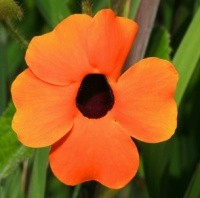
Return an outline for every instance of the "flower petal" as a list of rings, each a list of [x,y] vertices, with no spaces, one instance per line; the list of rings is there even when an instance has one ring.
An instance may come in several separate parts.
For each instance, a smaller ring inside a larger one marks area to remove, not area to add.
[[[75,84],[75,83],[69,86],[55,86],[44,82],[35,77],[31,71],[27,69],[17,77],[12,86],[12,94],[13,100],[17,110],[13,120],[12,126],[14,130],[17,134],[20,141],[25,145],[32,147],[39,147],[48,146],[52,144],[58,140],[66,134],[72,127],[73,123],[73,119],[76,113],[75,99],[76,95],[79,85]]]
[[[146,58],[135,64],[120,77],[116,87],[114,87],[115,103],[112,113],[115,119],[126,129],[127,129],[130,135],[135,138],[145,142],[154,143],[166,140],[172,136],[176,128],[177,122],[177,106],[174,100],[174,93],[178,79],[178,75],[173,66],[170,62],[161,59],[155,58]]]
[[[88,52],[90,63],[102,73],[106,75],[115,79],[119,77],[121,70],[129,51],[133,41],[136,35],[138,27],[136,23],[132,20],[120,17],[116,17],[112,10],[106,9],[97,13],[93,19],[93,22],[89,30],[88,45]]]
[[[133,177],[135,175],[138,168],[139,158],[136,146],[131,139],[123,130],[120,125],[110,118],[108,115],[100,119],[89,119],[79,115],[76,119],[72,131],[60,141],[53,145],[50,155],[50,166],[55,175],[64,183],[70,185],[74,185],[91,180],[95,180],[111,188],[120,188],[127,184]]]
[[[86,15],[82,14],[76,14],[72,15],[61,22],[52,32],[45,34],[41,36],[34,37],[31,41],[28,47],[26,54],[26,60],[27,64],[34,74],[39,78],[49,83],[60,85],[65,85],[72,82],[76,81],[80,81],[86,74],[91,73],[93,69],[91,65],[89,64],[87,56],[86,42],[88,27],[91,24],[92,18]]]

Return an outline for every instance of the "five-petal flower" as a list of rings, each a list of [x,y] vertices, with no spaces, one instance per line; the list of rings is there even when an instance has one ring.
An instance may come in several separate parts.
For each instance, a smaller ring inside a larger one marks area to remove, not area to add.
[[[101,10],[93,18],[84,14],[78,14],[72,15],[64,20],[51,32],[41,36],[34,37],[28,47],[26,54],[26,60],[28,68],[17,77],[12,86],[12,97],[17,110],[13,120],[13,128],[22,144],[32,147],[43,147],[51,145],[50,160],[50,165],[55,175],[63,182],[69,185],[73,185],[90,180],[95,180],[111,188],[119,188],[124,186],[133,178],[137,171],[139,163],[139,157],[137,149],[131,137],[146,142],[154,143],[166,140],[172,136],[176,128],[177,116],[177,107],[173,97],[178,78],[177,72],[170,62],[156,58],[146,58],[137,63],[121,75],[121,70],[137,32],[137,24],[132,20],[116,16],[111,10]]]

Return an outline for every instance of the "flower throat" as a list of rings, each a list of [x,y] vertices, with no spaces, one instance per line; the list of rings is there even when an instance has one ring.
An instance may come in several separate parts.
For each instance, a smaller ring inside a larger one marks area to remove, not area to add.
[[[114,98],[112,90],[108,83],[106,78],[104,75],[100,74],[89,74],[82,80],[76,99],[76,105],[82,114],[86,117],[95,119],[100,118],[106,115],[108,111],[112,109],[114,102]]]

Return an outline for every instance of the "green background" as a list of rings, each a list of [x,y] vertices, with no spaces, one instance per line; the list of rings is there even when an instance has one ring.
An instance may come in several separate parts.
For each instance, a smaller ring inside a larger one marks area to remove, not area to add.
[[[103,8],[111,8],[119,15],[128,17],[137,20],[137,16],[141,16],[139,26],[146,14],[151,20],[151,16],[155,16],[155,20],[153,20],[153,26],[149,26],[149,33],[142,35],[141,43],[146,41],[148,45],[145,48],[145,54],[139,54],[140,57],[156,56],[162,58],[167,59],[172,61],[179,73],[179,81],[176,93],[175,98],[179,107],[178,126],[175,135],[169,140],[165,142],[156,144],[149,144],[136,141],[138,147],[140,152],[141,162],[137,176],[125,187],[119,190],[111,190],[95,182],[88,182],[75,187],[66,186],[58,181],[53,175],[48,165],[48,156],[49,148],[35,149],[26,148],[18,142],[16,136],[11,127],[11,122],[15,109],[11,101],[10,88],[12,82],[18,74],[26,68],[24,57],[26,45],[33,36],[42,34],[51,30],[63,19],[73,13],[81,13],[82,7],[81,1],[75,0],[18,0],[16,5],[12,0],[0,0],[0,198],[40,198],[44,197],[51,198],[82,197],[113,198],[130,198],[134,197],[143,198],[149,197],[156,198],[177,198],[181,197],[190,198],[200,198],[200,192],[200,75],[200,0],[163,0],[159,1],[139,0],[91,0],[92,10],[94,14],[99,10]],[[159,3],[158,9],[148,9],[144,5],[143,9],[139,9],[142,3],[151,4],[152,7]],[[16,35],[21,35],[17,40]],[[132,53],[128,56],[131,57]]]

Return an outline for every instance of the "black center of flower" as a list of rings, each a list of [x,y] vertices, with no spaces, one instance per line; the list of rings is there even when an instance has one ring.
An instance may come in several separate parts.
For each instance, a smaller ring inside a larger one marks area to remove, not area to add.
[[[89,118],[96,118],[94,119],[100,118],[106,115],[109,110],[112,109],[114,102],[114,97],[110,86],[109,85],[105,76],[101,74],[89,74],[83,79],[78,92],[76,99],[76,104],[81,113],[85,116]]]

